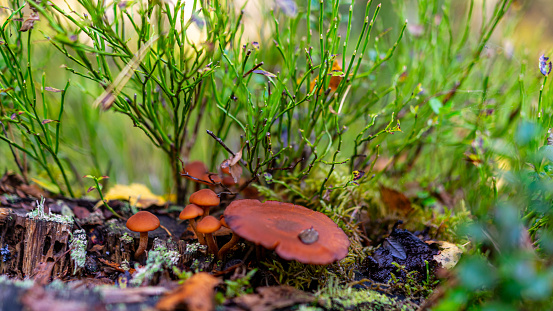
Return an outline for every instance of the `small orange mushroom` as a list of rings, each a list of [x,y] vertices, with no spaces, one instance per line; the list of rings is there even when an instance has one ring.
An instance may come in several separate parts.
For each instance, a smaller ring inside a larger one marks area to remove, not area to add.
[[[224,257],[229,250],[240,241],[240,237],[236,234],[235,234],[233,230],[231,240],[224,245],[219,249],[218,256],[219,259],[224,259]],[[220,219],[221,225],[225,227],[230,229],[230,228],[226,222],[223,215],[221,215]]]
[[[195,204],[204,208],[204,217],[209,215],[209,211],[210,207],[218,206],[220,203],[220,199],[217,194],[213,191],[209,189],[203,189],[193,193],[189,198],[189,202],[192,204]]]
[[[218,256],[218,247],[213,236],[214,232],[220,229],[222,223],[213,216],[206,216],[197,224],[197,228],[198,232],[205,234],[205,238],[210,252]]]
[[[244,199],[233,201],[226,209],[224,213],[225,221],[234,233],[247,240],[268,249],[274,249],[279,256],[287,260],[296,260],[303,263],[324,265],[343,259],[347,254],[350,243],[347,236],[332,220],[322,213],[308,209],[302,206],[274,201],[261,202],[257,200]]]
[[[156,229],[160,226],[160,222],[157,216],[149,212],[145,211],[139,211],[128,219],[126,225],[129,230],[140,233],[140,237],[139,246],[135,253],[135,260],[144,253],[146,249],[148,241],[148,232]]]
[[[195,204],[188,204],[179,215],[179,219],[184,220],[189,220],[190,224],[200,243],[200,244],[205,245],[205,241],[203,235],[199,234],[197,231],[195,218],[196,218],[203,215],[204,211],[201,207]]]

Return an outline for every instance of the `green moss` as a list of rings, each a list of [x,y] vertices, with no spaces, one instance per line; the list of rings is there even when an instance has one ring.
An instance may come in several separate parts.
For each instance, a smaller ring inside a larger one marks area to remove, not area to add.
[[[318,302],[326,308],[331,309],[343,310],[354,309],[364,309],[377,310],[381,309],[390,310],[414,310],[414,308],[406,304],[403,304],[395,299],[373,290],[368,290],[354,289],[350,287],[336,286],[338,287],[328,286],[315,295],[319,298]]]
[[[145,282],[147,283],[152,280],[153,276],[158,272],[160,272],[164,269],[172,269],[177,263],[181,255],[177,251],[168,249],[165,243],[156,238],[154,241],[154,246],[153,250],[149,251],[146,265],[142,266],[136,265],[136,271],[130,284],[134,286],[139,286]]]

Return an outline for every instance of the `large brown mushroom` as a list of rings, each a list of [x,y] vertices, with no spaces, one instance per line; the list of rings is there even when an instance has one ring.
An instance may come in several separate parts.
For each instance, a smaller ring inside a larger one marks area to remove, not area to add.
[[[322,213],[311,210],[302,206],[274,201],[261,202],[257,200],[246,199],[233,201],[226,209],[224,213],[225,221],[234,233],[247,240],[268,249],[274,249],[279,256],[287,260],[296,260],[303,263],[324,265],[343,259],[347,254],[350,243],[347,236],[332,220]]]
[[[135,258],[140,257],[145,251],[147,246],[148,240],[148,232],[156,229],[160,226],[160,222],[157,216],[149,212],[145,211],[139,211],[128,219],[126,225],[129,230],[140,233],[140,237],[139,246],[135,253]]]

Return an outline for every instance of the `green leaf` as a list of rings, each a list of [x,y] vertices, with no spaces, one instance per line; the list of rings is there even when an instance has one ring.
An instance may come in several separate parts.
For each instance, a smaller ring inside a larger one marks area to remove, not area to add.
[[[436,114],[440,114],[440,111],[443,106],[442,102],[439,99],[435,98],[431,98],[429,102],[429,104],[431,108]]]

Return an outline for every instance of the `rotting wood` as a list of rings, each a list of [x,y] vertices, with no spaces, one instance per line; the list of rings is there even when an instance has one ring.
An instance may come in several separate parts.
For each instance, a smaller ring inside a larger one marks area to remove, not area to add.
[[[66,224],[42,220],[34,220],[27,217],[21,211],[11,210],[0,217],[0,247],[4,250],[0,259],[0,273],[20,278],[31,277],[38,272],[37,269],[40,263],[54,262],[51,273],[53,277],[61,277],[70,267],[70,261],[67,253],[70,235],[73,228],[73,224]]]

